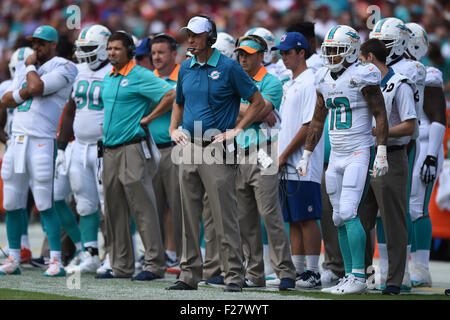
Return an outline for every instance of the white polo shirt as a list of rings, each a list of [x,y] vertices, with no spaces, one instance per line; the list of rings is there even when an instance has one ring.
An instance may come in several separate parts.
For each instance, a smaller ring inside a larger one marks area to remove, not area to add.
[[[278,155],[281,155],[293,139],[303,125],[308,123],[312,120],[315,108],[317,98],[316,89],[314,83],[314,70],[307,69],[294,79],[286,82],[283,86],[283,99],[280,107],[281,121],[281,128],[278,137]],[[322,137],[313,152],[310,159],[306,176],[300,176],[295,169],[303,154],[304,146],[295,152],[287,159],[288,167],[288,174],[287,179],[290,180],[310,181],[320,183],[322,177],[324,153],[324,139]],[[287,178],[282,176],[282,180]]]

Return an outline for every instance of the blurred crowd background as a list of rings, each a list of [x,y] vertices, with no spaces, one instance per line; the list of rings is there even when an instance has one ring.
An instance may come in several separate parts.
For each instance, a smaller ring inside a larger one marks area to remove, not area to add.
[[[72,5],[77,5],[80,9],[80,27],[96,23],[105,25],[112,31],[123,29],[130,32],[140,39],[156,33],[165,32],[177,37],[179,41],[183,41],[178,34],[178,30],[185,25],[192,16],[200,13],[209,15],[215,20],[218,30],[226,32],[236,38],[242,35],[250,28],[260,26],[269,29],[279,39],[289,24],[301,21],[314,21],[319,45],[327,31],[337,24],[350,25],[358,31],[363,41],[367,39],[373,19],[394,16],[406,22],[416,22],[423,25],[429,36],[430,46],[428,56],[421,61],[426,65],[432,65],[440,69],[443,73],[447,98],[450,99],[450,0],[402,0],[380,1],[356,0],[126,0],[0,0],[0,82],[10,77],[7,65],[14,49],[26,44],[25,37],[32,34],[36,27],[43,24],[52,25],[58,30],[62,41],[74,42],[78,35],[80,28],[73,29],[68,21],[74,18],[67,9]],[[184,51],[179,57],[184,57]],[[181,46],[180,51],[185,47]]]

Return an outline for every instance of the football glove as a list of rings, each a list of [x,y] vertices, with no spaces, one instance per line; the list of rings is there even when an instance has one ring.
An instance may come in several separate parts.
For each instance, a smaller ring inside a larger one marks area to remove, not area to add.
[[[298,163],[296,167],[296,168],[298,171],[302,176],[306,176],[307,169],[308,165],[309,159],[312,153],[313,152],[305,149],[302,156],[301,160]]]
[[[436,157],[431,155],[427,155],[421,167],[420,173],[420,177],[425,184],[428,184],[433,183],[436,177],[437,167],[437,159]]]
[[[387,149],[385,145],[379,145],[377,149],[377,153],[375,159],[373,167],[373,169],[371,172],[372,177],[380,177],[384,175],[388,172]]]

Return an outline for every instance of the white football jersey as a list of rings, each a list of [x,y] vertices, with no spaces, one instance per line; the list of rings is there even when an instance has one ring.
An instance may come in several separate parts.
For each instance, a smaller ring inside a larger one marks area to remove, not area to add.
[[[328,68],[324,67],[318,70],[315,79],[315,84],[316,88],[322,95],[326,106],[329,110],[328,118],[329,120],[329,132],[330,142],[332,150],[342,152],[351,152],[356,149],[360,149],[364,147],[369,147],[373,145],[372,126],[372,114],[361,91],[364,87],[374,85],[380,86],[381,77],[381,73],[375,65],[371,64],[354,63],[350,66],[334,81]]]
[[[397,125],[409,119],[417,119],[417,115],[415,111],[413,92],[414,85],[407,77],[393,71],[391,68],[389,72],[382,80],[381,85],[381,90],[384,98],[389,127],[389,128]],[[395,138],[389,137],[387,141],[387,145],[406,145],[412,137],[408,136],[396,137]],[[409,91],[405,91],[402,85],[408,86],[412,89],[406,88]],[[373,117],[373,126],[375,126],[375,120]]]
[[[421,122],[424,115],[423,112],[423,103],[426,72],[425,68],[423,64],[419,62],[404,58],[391,66],[395,72],[405,76],[411,80],[414,85],[413,92],[414,90],[415,109],[418,116],[418,121]],[[412,135],[412,139],[417,139],[419,132],[419,128],[418,123],[416,123],[415,130],[414,134]]]
[[[76,112],[73,126],[75,138],[80,141],[86,143],[95,143],[102,138],[101,125],[103,123],[104,115],[104,109],[103,102],[101,98],[101,92],[103,89],[103,80],[105,76],[110,73],[112,69],[112,65],[109,63],[99,70],[94,71],[90,69],[87,63],[82,63],[77,65],[78,71],[77,77],[73,85],[72,98],[76,105]]]
[[[14,108],[8,108],[7,107],[6,112],[7,117],[5,125],[4,130],[8,135],[11,135],[12,125],[13,116],[14,112]],[[0,83],[0,100],[6,92],[11,91],[10,89],[9,89],[12,84],[12,80],[8,79]]]
[[[55,139],[60,118],[64,107],[70,95],[73,83],[78,72],[74,63],[66,59],[59,57],[53,57],[37,69],[37,73],[44,83],[44,90],[42,95],[30,98],[14,109],[14,119],[11,132],[19,134],[24,134],[35,137]],[[26,86],[26,72],[24,63],[21,63],[16,66],[16,72],[11,89],[15,90]],[[55,79],[65,79],[61,82],[55,84]]]

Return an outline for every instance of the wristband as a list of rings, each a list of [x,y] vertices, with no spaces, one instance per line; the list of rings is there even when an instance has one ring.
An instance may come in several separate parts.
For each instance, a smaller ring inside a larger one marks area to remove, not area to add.
[[[30,65],[26,67],[26,73],[27,73],[31,71],[37,72],[35,71],[37,71],[35,66],[34,65]]]
[[[387,152],[387,148],[386,145],[378,145],[377,148],[377,157],[378,155],[382,156],[386,156]]]
[[[305,160],[309,159],[312,153],[313,152],[305,149],[303,153],[303,156],[302,156]]]
[[[13,91],[12,96],[14,100],[17,104],[18,105],[22,104],[25,100],[21,97],[19,93],[20,89],[17,89]]]

